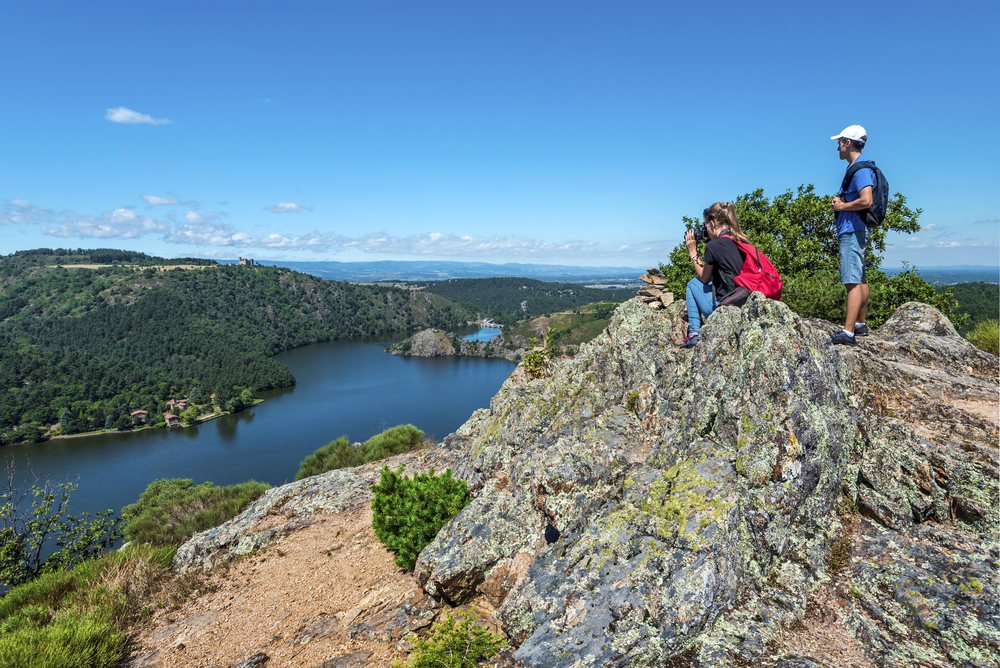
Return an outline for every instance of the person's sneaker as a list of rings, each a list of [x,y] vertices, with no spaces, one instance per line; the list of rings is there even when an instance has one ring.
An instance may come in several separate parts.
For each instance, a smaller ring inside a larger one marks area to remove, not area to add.
[[[858,344],[855,337],[851,336],[842,330],[830,336],[830,343],[834,345],[840,345],[857,346]]]
[[[860,324],[856,324],[854,328],[854,332],[855,336],[869,336],[869,329],[865,323]]]
[[[700,336],[697,333],[687,336],[683,344],[681,344],[680,348],[692,348],[698,344],[698,336]]]

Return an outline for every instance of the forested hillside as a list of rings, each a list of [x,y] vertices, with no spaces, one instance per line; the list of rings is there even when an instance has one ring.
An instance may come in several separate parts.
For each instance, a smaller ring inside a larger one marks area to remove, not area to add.
[[[939,293],[951,288],[953,296],[958,303],[958,310],[970,316],[969,321],[959,329],[961,334],[968,334],[979,322],[989,319],[997,320],[1000,313],[1000,286],[994,283],[978,282],[970,282],[935,288]]]
[[[489,278],[485,279],[457,279],[412,283],[427,291],[472,306],[501,324],[511,324],[525,318],[566,310],[596,302],[622,302],[636,295],[635,289],[605,289],[587,288],[573,283],[555,283],[523,278]]]
[[[269,358],[277,352],[319,341],[432,327],[447,328],[462,324],[475,314],[444,298],[421,291],[333,282],[281,268],[219,265],[163,271],[153,267],[112,266],[97,269],[30,266],[25,261],[33,256],[0,257],[0,428],[5,442],[41,438],[50,425],[59,421],[64,432],[87,431],[112,425],[136,409],[149,411],[151,422],[163,416],[166,400],[195,393],[206,398],[215,392],[219,405],[247,390],[258,391],[293,384],[294,380],[286,367]]]
[[[200,258],[174,258],[170,259],[147,255],[143,252],[115,249],[62,249],[39,248],[30,250],[18,251],[2,259],[8,269],[15,267],[74,265],[89,264],[126,264],[142,266],[195,265],[209,266],[219,264],[216,260]]]

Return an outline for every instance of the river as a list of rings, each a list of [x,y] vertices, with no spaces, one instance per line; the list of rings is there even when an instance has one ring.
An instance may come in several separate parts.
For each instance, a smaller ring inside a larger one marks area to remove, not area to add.
[[[31,470],[42,480],[76,481],[80,487],[71,496],[70,513],[95,512],[109,508],[117,513],[124,505],[135,502],[151,481],[163,478],[192,478],[196,484],[209,481],[222,486],[254,479],[277,486],[293,480],[304,457],[343,434],[353,441],[363,441],[389,427],[410,423],[439,440],[459,427],[476,409],[487,406],[515,365],[503,360],[452,357],[413,358],[390,355],[383,350],[390,341],[354,339],[309,345],[279,354],[274,358],[288,366],[298,382],[295,387],[258,394],[266,401],[241,412],[190,427],[56,439],[40,444],[3,447],[5,461],[14,458],[21,473],[30,459]],[[468,338],[486,338],[499,330],[466,333]]]

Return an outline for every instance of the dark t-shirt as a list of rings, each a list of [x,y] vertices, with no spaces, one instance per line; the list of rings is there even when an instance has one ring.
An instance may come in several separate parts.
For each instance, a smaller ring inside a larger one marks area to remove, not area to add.
[[[716,298],[721,299],[736,287],[733,279],[740,274],[746,258],[733,240],[727,237],[720,237],[707,242],[704,257],[704,263],[713,265],[713,273],[712,280],[716,290]]]

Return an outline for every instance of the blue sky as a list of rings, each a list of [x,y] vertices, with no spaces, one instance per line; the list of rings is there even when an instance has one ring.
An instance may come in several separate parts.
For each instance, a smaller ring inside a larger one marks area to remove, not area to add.
[[[0,5],[0,82],[0,253],[42,246],[128,248],[166,256],[253,257],[275,260],[446,260],[632,266],[663,260],[682,235],[681,217],[761,187],[769,197],[806,183],[834,193],[845,168],[830,137],[852,123],[865,125],[870,139],[866,151],[912,208],[921,208],[924,230],[912,237],[894,235],[883,266],[1000,264],[1000,131],[997,124],[1000,2],[749,3],[565,2],[72,2],[33,1]]]

